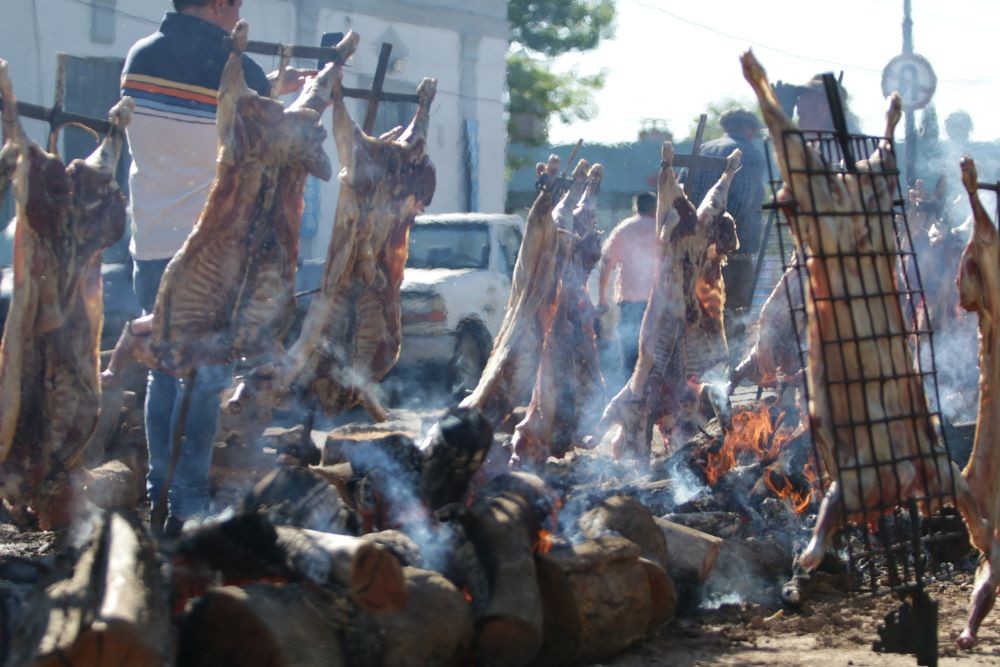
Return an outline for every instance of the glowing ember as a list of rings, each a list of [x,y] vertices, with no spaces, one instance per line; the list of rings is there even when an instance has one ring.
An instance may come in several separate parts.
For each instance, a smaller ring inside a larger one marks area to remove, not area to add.
[[[462,595],[466,602],[471,603],[473,599],[471,593],[468,588],[463,586],[462,591]]]
[[[533,548],[534,553],[547,554],[552,550],[553,542],[550,532],[543,528],[538,531],[538,538]]]

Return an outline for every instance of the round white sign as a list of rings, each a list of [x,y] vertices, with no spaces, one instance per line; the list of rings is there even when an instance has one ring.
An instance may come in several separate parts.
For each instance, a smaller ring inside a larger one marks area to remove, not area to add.
[[[924,57],[914,54],[902,54],[892,59],[883,70],[881,86],[883,95],[887,96],[896,91],[901,95],[903,111],[911,111],[921,109],[929,103],[936,88],[937,79],[930,64]]]

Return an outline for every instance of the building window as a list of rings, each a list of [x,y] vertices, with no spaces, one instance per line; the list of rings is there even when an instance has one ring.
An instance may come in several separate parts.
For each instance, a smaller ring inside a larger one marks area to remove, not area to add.
[[[93,42],[109,44],[115,42],[116,10],[116,6],[117,0],[91,0],[92,5],[91,20],[91,39]]]

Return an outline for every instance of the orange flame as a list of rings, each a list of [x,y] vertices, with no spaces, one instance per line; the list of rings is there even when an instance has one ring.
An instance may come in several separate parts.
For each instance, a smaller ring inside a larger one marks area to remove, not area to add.
[[[550,532],[543,528],[538,530],[538,538],[534,546],[533,550],[535,553],[546,554],[550,552],[553,545],[553,541]]]
[[[764,474],[763,479],[768,488],[780,499],[786,499],[796,514],[801,514],[808,508],[812,495],[811,491],[799,492],[794,488],[789,478],[784,475],[779,475],[781,482],[780,488],[772,479],[776,474],[773,470],[767,469]]]
[[[717,453],[709,453],[705,466],[705,470],[709,485],[713,486],[730,470],[738,465],[738,455],[744,452],[753,455],[755,459],[768,461],[776,458],[790,437],[790,431],[783,429],[775,430],[785,415],[781,413],[773,422],[768,405],[761,405],[758,409],[745,408],[735,411],[732,417],[732,428],[725,435],[722,446]]]
[[[468,587],[463,586],[462,593],[463,597],[467,603],[471,603],[473,600],[471,593]]]
[[[722,477],[739,464],[740,459],[747,460],[750,456],[757,461],[768,463],[775,460],[792,437],[795,429],[781,426],[785,413],[781,413],[772,420],[769,405],[762,404],[757,407],[744,407],[733,412],[732,427],[726,434],[719,452],[708,453],[704,468],[709,486],[715,486]],[[765,471],[763,480],[768,488],[779,498],[787,498],[796,513],[803,513],[809,506],[817,477],[812,463],[805,465],[803,472],[811,490],[798,491],[788,477],[769,469]]]

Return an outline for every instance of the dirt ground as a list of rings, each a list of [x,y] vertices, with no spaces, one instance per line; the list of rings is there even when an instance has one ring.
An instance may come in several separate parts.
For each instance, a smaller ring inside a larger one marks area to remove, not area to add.
[[[800,612],[789,612],[776,607],[749,604],[724,605],[717,610],[683,618],[664,627],[649,640],[628,652],[602,664],[608,667],[698,667],[712,665],[752,666],[757,665],[774,667],[797,665],[908,666],[917,664],[914,656],[876,653],[870,649],[886,613],[899,606],[894,598],[848,595],[821,583],[811,601],[806,602]],[[928,591],[939,604],[939,666],[1000,665],[1000,613],[994,611],[985,620],[979,634],[980,642],[972,652],[962,652],[953,644],[964,626],[973,579],[971,573],[959,573],[950,581],[936,584]]]

